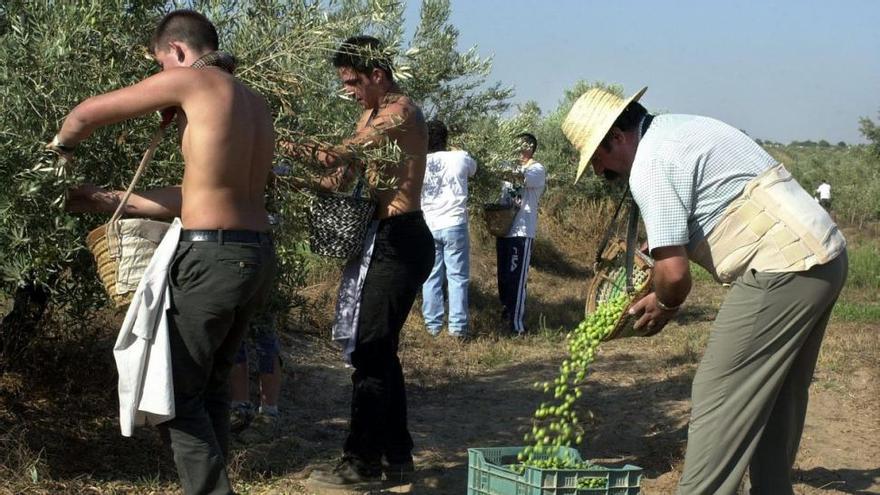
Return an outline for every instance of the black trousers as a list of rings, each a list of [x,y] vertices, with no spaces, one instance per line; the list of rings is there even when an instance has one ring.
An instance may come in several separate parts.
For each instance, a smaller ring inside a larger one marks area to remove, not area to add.
[[[352,376],[353,392],[352,396],[350,432],[344,446],[345,455],[353,459],[363,468],[369,470],[378,469],[383,454],[390,463],[400,463],[412,460],[413,442],[408,430],[405,386],[401,365],[397,354],[400,332],[411,309],[417,294],[432,269],[434,257],[434,241],[420,210],[380,220],[370,265],[363,286],[356,345],[351,357],[355,370]]]
[[[499,299],[503,307],[503,318],[508,321],[510,331],[520,333],[527,331],[524,322],[527,279],[533,242],[533,238],[521,237],[498,237],[496,241],[497,267],[497,279],[499,295]]]
[[[171,301],[169,313],[169,334],[176,417],[158,426],[170,441],[183,491],[186,495],[224,495],[233,493],[226,473],[229,433],[229,391],[228,380],[234,357],[251,318],[265,303],[271,288],[276,264],[274,247],[270,241],[256,243],[180,242],[169,269],[169,286]]]

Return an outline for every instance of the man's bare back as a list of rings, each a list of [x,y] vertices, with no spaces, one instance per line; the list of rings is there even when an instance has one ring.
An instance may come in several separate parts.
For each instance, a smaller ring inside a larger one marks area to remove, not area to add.
[[[168,68],[132,86],[90,98],[76,107],[66,119],[57,137],[63,142],[77,144],[98,127],[166,108],[177,108],[181,146],[185,163],[183,185],[132,194],[125,213],[147,217],[180,217],[185,229],[236,229],[264,231],[269,228],[264,193],[274,153],[274,131],[270,113],[265,100],[224,71],[215,67],[200,68],[176,67]],[[121,191],[109,192],[90,185],[72,190],[67,207],[72,211],[114,211],[121,195]]]
[[[181,219],[186,229],[239,229],[265,231],[269,228],[265,206],[265,188],[274,153],[274,132],[270,114],[264,99],[220,69],[208,68],[204,69],[178,69],[190,72],[194,82],[203,90],[193,92],[182,102],[183,115],[178,116],[182,152],[185,160],[185,169],[182,187]]]

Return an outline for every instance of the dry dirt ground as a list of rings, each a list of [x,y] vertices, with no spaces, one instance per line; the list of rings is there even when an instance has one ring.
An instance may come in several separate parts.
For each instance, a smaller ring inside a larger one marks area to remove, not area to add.
[[[414,310],[403,333],[401,355],[407,379],[411,430],[416,444],[417,472],[410,484],[384,490],[429,495],[463,495],[467,493],[467,447],[520,446],[532,414],[544,395],[530,384],[553,378],[563,358],[562,334],[581,318],[587,281],[591,275],[588,249],[579,250],[576,241],[545,228],[542,234],[558,242],[539,241],[533,258],[527,315],[531,336],[517,340],[501,333],[494,287],[494,247],[482,231],[474,231],[472,306],[476,339],[462,343],[445,336],[433,339],[424,332],[418,312]],[[0,461],[0,493],[176,493],[175,474],[168,455],[152,429],[142,429],[130,440],[118,436],[114,397],[115,373],[109,356],[97,354],[78,360],[46,361],[58,373],[77,368],[76,379],[51,381],[43,374],[35,378],[9,372],[0,383]],[[585,457],[608,463],[628,463],[643,467],[642,494],[674,494],[685,450],[691,380],[724,289],[706,281],[699,281],[685,311],[661,335],[648,339],[628,339],[603,344],[577,407],[588,435],[580,449]],[[334,276],[316,280],[306,291],[311,309],[282,334],[285,382],[281,403],[283,421],[275,428],[258,426],[234,438],[231,470],[240,493],[312,494],[304,480],[313,468],[338,456],[346,432],[350,392],[350,370],[343,367],[337,347],[328,342]],[[812,389],[806,426],[794,472],[797,494],[880,494],[880,321],[850,323],[834,320],[829,327]],[[877,294],[848,294],[844,297],[877,302]],[[110,339],[102,344],[109,355]]]

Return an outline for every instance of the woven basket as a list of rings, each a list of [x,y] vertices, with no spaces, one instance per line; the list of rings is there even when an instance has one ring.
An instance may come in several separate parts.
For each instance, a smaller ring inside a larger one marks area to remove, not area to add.
[[[590,314],[603,302],[627,291],[626,274],[626,242],[621,239],[613,239],[605,248],[595,268],[595,275],[588,289],[586,308],[586,313]],[[633,278],[634,296],[631,302],[624,310],[610,333],[606,336],[605,340],[636,336],[643,336],[648,335],[643,331],[638,331],[632,328],[638,317],[628,314],[629,308],[636,302],[652,291],[653,261],[650,257],[636,250],[633,262]]]
[[[151,159],[164,133],[165,127],[163,123],[155,132],[130,184],[109,222],[94,229],[86,236],[86,244],[95,259],[99,278],[107,293],[116,307],[122,307],[130,303],[139,282],[163,236],[171,224],[145,219],[121,219],[131,193]]]
[[[164,222],[142,219],[124,219],[100,226],[87,234],[86,243],[95,259],[99,277],[108,295],[116,307],[122,307],[130,303],[135,290],[170,224]]]
[[[512,204],[491,203],[483,204],[483,210],[486,223],[487,229],[494,237],[504,237],[508,234],[518,211],[518,208]]]
[[[363,246],[363,241],[369,224],[373,216],[376,205],[374,201],[370,199],[341,193],[329,192],[320,192],[313,197],[308,214],[310,248],[313,253],[324,256],[340,258],[350,258],[360,254]]]

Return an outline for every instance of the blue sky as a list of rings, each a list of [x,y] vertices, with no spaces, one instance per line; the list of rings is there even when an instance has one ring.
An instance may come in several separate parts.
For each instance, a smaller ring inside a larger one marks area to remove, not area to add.
[[[688,0],[547,0],[542,2],[521,0],[452,0],[452,22],[460,31],[459,45],[462,50],[476,45],[481,55],[494,55],[493,81],[501,81],[516,88],[515,103],[536,100],[545,112],[555,108],[564,90],[580,79],[621,84],[629,95],[643,86],[650,87],[642,100],[650,110],[706,115],[720,119],[748,132],[753,137],[784,142],[810,139],[854,143],[865,142],[858,130],[858,117],[866,116],[878,122],[880,98],[880,0],[754,0],[704,1]],[[408,0],[407,23],[413,27],[418,17],[419,0]]]

